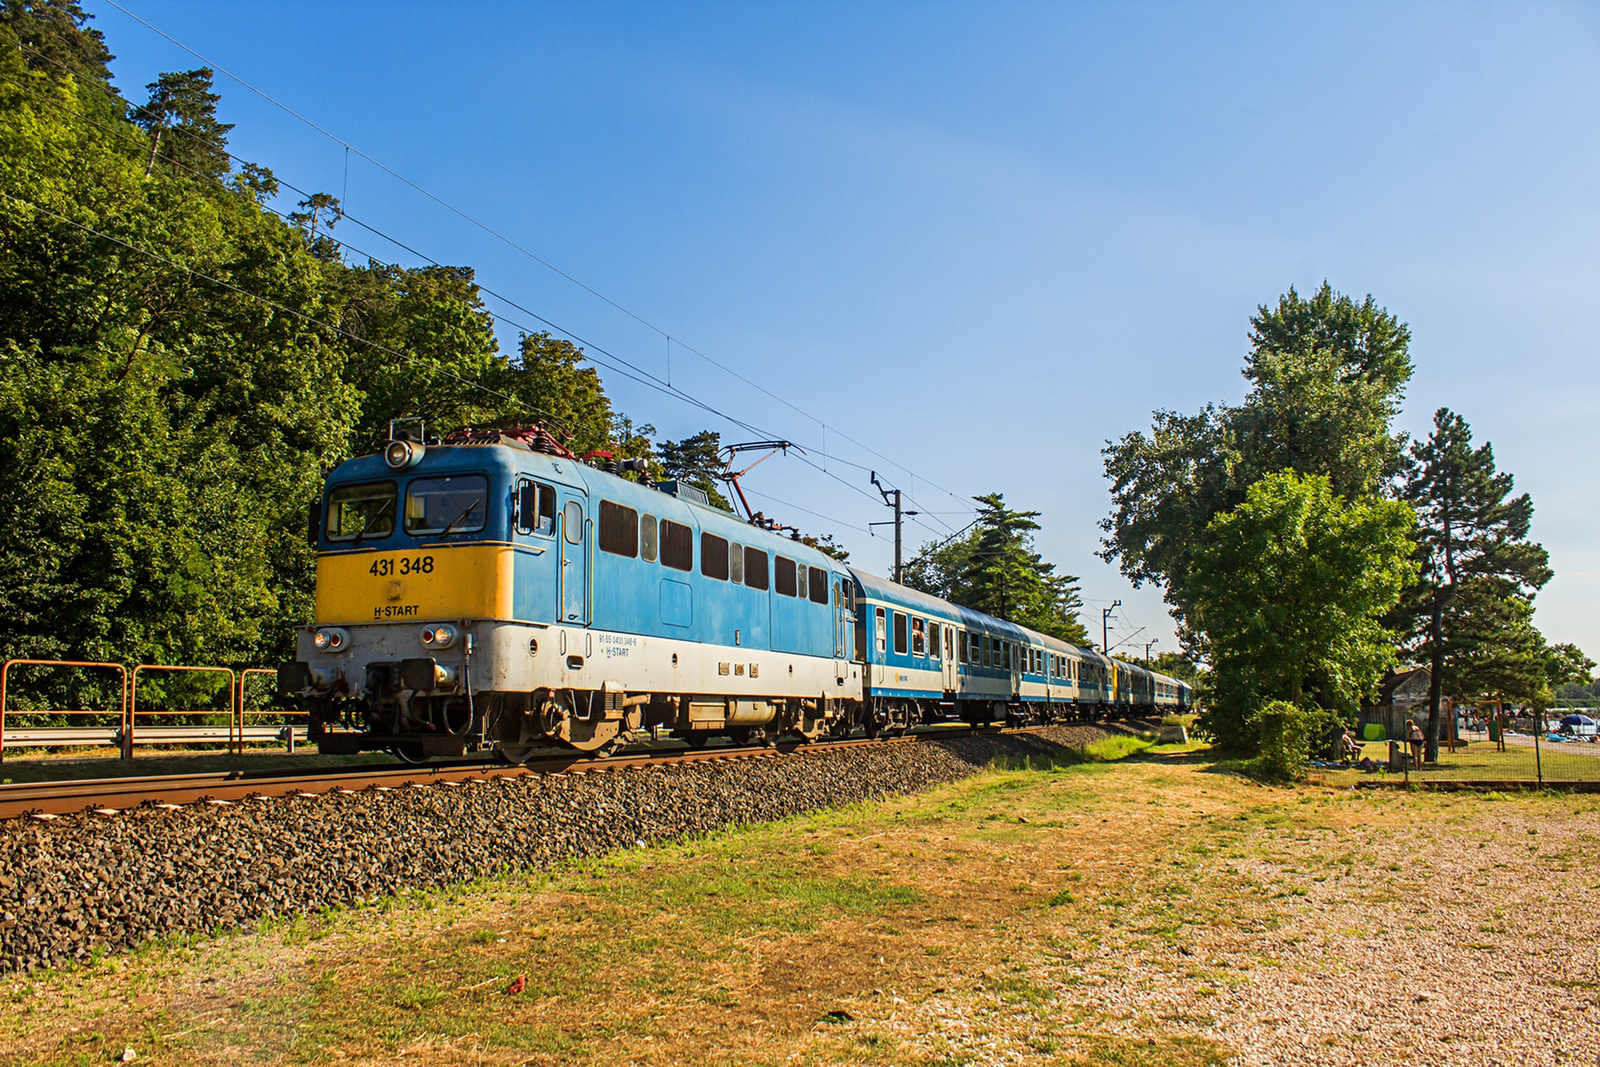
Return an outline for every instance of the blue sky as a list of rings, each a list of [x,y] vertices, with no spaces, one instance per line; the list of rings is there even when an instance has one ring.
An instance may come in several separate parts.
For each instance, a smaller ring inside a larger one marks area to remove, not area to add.
[[[749,478],[768,513],[838,537],[869,570],[889,571],[890,543],[865,531],[886,516],[858,462],[905,488],[926,514],[907,531],[913,545],[965,525],[968,496],[993,490],[1042,515],[1041,549],[1081,583],[1096,632],[1100,605],[1122,598],[1117,636],[1175,646],[1158,590],[1135,590],[1093,555],[1109,500],[1098,453],[1105,440],[1148,425],[1150,410],[1240,399],[1249,314],[1293,285],[1372,295],[1412,327],[1415,370],[1401,426],[1422,433],[1441,404],[1461,412],[1536,503],[1535,535],[1550,549],[1557,577],[1538,599],[1541,628],[1600,657],[1596,321],[1600,188],[1600,15],[1573,5],[649,4],[172,3],[126,0],[127,9],[645,320],[649,327],[353,155],[332,141],[219,75],[232,149],[304,188],[343,194],[349,212],[441,261],[475,266],[483,283],[614,355],[666,377],[669,333],[762,386],[773,398],[678,347],[671,357],[672,384],[758,428],[802,443],[830,477],[796,460],[773,459]],[[199,62],[102,0],[84,0],[115,54],[118,85],[133,99],[156,74]],[[606,372],[616,406],[672,438],[710,427],[738,440],[748,433],[675,398]],[[339,234],[380,257],[415,261],[346,222]]]

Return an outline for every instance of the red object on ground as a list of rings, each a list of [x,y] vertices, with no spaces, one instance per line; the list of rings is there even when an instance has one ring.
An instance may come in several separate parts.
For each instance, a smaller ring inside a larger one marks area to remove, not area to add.
[[[509,995],[515,995],[521,993],[524,989],[526,985],[526,979],[524,975],[519,975],[507,986],[506,993]]]

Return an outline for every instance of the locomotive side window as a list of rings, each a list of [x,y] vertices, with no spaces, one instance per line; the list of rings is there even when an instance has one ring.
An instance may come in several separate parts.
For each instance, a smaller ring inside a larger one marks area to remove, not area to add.
[[[916,656],[926,656],[928,652],[928,638],[927,634],[928,624],[922,620],[913,616],[911,620],[911,655]]]
[[[658,529],[656,517],[647,513],[641,516],[639,527],[640,537],[640,556],[646,562],[653,562],[657,559]]]
[[[809,569],[809,599],[815,603],[827,605],[829,600],[828,577],[826,572],[818,568],[813,567]]]
[[[875,638],[877,651],[881,655],[886,652],[886,614],[885,609],[880,607],[875,610],[876,625]]]
[[[554,534],[555,522],[555,493],[550,487],[528,480],[518,482],[515,504],[515,515],[517,531],[523,533],[536,533],[549,536]]]
[[[601,500],[599,512],[599,546],[603,551],[632,558],[638,555],[639,527],[638,514],[635,510],[607,500]]]
[[[584,519],[582,505],[576,500],[569,500],[563,510],[563,530],[566,541],[570,544],[577,545],[582,542],[584,530]]]
[[[744,550],[744,582],[750,588],[760,590],[769,589],[767,553],[762,550],[746,546]]]
[[[417,534],[470,533],[484,529],[487,514],[488,482],[483,475],[456,475],[413,479],[407,489],[404,522],[406,533]]]
[[[693,547],[692,530],[687,526],[662,519],[660,526],[660,559],[664,566],[682,571],[692,571]]]
[[[729,544],[727,540],[709,533],[702,533],[701,542],[702,574],[708,577],[726,581],[729,577]]]
[[[807,583],[807,569],[805,565],[797,562],[795,566],[796,572],[797,588],[796,595],[802,599],[806,598],[808,594]]]
[[[792,597],[798,595],[796,572],[797,568],[794,561],[785,557],[776,556],[774,566],[775,589],[778,594]]]
[[[736,583],[744,583],[744,547],[737,543],[730,543],[728,553],[730,580]]]
[[[894,615],[894,647],[896,654],[904,656],[907,652],[907,615],[897,612]]]
[[[330,541],[348,541],[361,537],[373,538],[386,536],[394,531],[397,490],[394,482],[384,482],[338,487],[329,494],[325,533]]]

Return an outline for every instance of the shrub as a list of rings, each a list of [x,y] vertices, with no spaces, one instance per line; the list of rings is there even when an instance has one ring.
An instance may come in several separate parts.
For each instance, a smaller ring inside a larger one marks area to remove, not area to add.
[[[1286,701],[1271,701],[1253,713],[1250,720],[1258,732],[1259,744],[1258,755],[1252,762],[1258,776],[1272,780],[1287,781],[1299,779],[1305,774],[1311,744],[1325,715],[1320,709],[1307,709]]]

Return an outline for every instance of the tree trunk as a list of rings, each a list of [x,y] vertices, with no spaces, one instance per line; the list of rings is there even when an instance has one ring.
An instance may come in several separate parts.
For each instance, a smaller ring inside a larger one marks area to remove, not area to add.
[[[1438,737],[1441,714],[1443,649],[1441,591],[1436,590],[1433,599],[1431,627],[1429,707],[1428,721],[1425,733],[1426,738],[1425,761],[1436,762],[1438,758]]]

